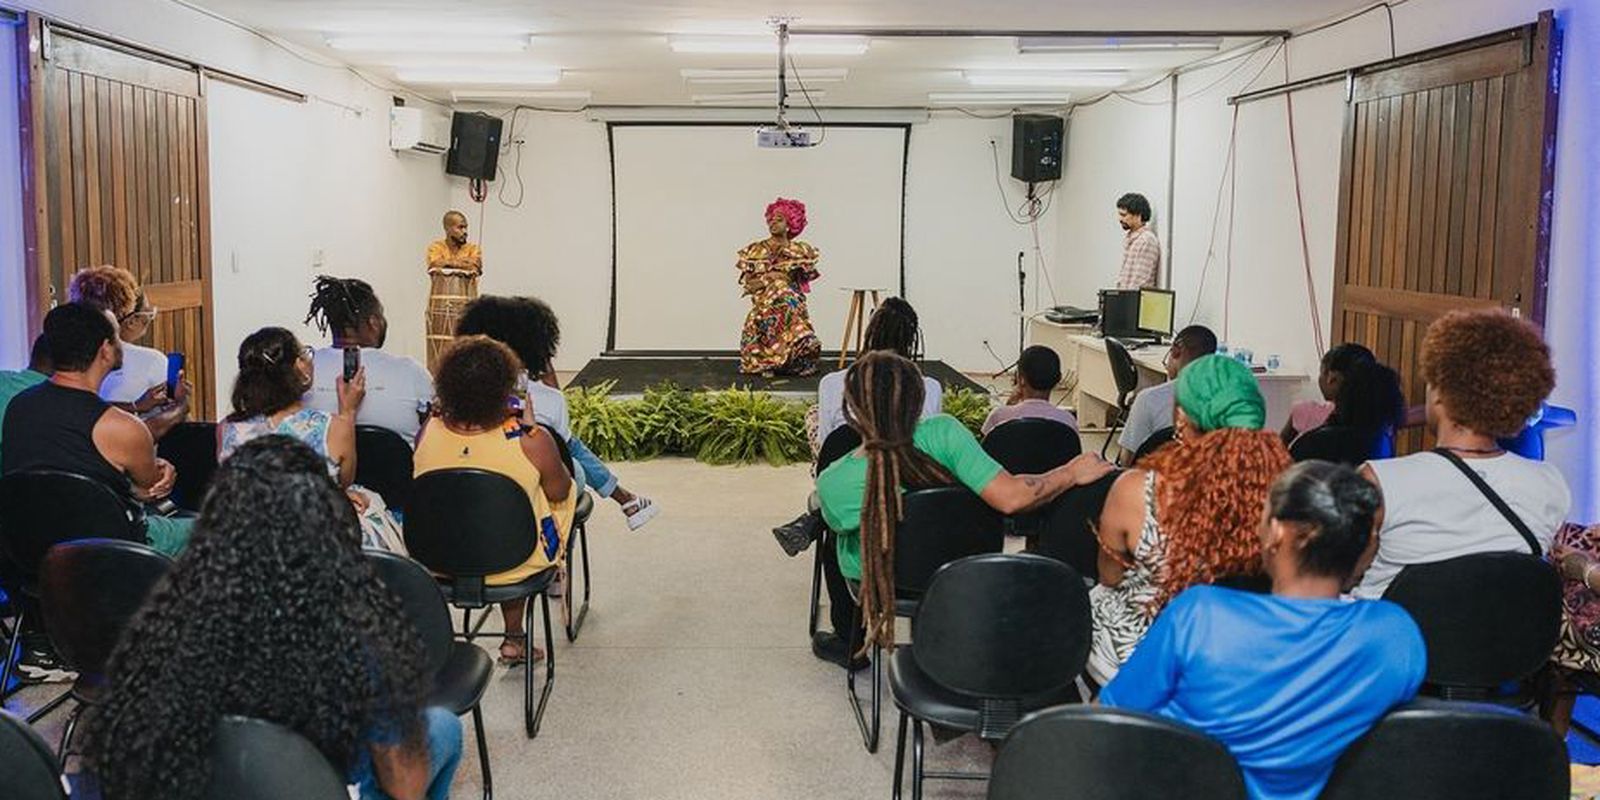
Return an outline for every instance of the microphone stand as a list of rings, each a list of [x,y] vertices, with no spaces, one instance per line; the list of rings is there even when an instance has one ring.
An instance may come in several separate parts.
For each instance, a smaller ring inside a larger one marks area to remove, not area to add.
[[[1024,261],[1025,251],[1018,251],[1017,261],[1019,294],[1018,322],[1019,328],[1018,360],[1020,361],[1021,354],[1024,348],[1027,318],[1026,313],[1026,294],[1025,290],[1026,276]]]

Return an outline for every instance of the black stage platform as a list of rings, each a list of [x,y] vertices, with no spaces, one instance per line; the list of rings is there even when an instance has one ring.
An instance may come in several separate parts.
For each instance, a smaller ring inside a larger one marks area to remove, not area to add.
[[[738,355],[731,353],[680,353],[609,353],[591,361],[570,381],[569,386],[590,387],[613,380],[612,394],[639,394],[649,386],[668,381],[689,389],[725,389],[735,386],[780,394],[814,395],[821,376],[836,368],[838,357],[836,352],[824,357],[817,374],[807,377],[776,377],[771,379],[740,374]],[[926,375],[939,381],[948,391],[959,387],[981,392],[984,388],[939,360],[925,360],[918,363]]]

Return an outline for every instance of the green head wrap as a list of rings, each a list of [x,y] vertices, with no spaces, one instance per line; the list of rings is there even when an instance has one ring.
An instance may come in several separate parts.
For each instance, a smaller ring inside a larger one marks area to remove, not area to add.
[[[1265,403],[1256,378],[1247,366],[1229,357],[1212,354],[1193,361],[1183,368],[1176,381],[1176,401],[1193,423],[1203,432],[1226,428],[1261,430],[1265,423]]]

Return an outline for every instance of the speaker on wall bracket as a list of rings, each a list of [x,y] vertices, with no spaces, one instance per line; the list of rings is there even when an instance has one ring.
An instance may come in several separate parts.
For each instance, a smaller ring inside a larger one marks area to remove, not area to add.
[[[1059,180],[1061,176],[1064,121],[1060,116],[1039,114],[1018,114],[1013,116],[1012,155],[1011,177],[1031,185],[1047,181]]]
[[[464,177],[477,181],[491,181],[495,178],[501,139],[502,119],[480,112],[474,113],[455,112],[452,116],[450,146],[446,159],[446,174]]]

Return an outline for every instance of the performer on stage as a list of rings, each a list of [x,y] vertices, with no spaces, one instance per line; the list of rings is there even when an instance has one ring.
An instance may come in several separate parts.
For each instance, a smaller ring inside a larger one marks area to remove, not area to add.
[[[468,221],[461,211],[450,210],[443,217],[445,238],[432,242],[427,249],[427,262],[431,283],[427,312],[426,348],[429,371],[435,368],[438,356],[453,337],[457,319],[465,305],[478,296],[477,282],[482,270],[482,254],[479,245],[468,242]]]
[[[810,320],[806,300],[810,282],[821,277],[816,265],[820,256],[816,248],[796,238],[806,227],[806,212],[803,202],[780,197],[767,207],[765,214],[770,236],[746,246],[738,254],[739,281],[744,294],[752,299],[752,307],[743,325],[741,341],[741,371],[747,374],[778,375],[810,375],[816,371],[821,349]]]

